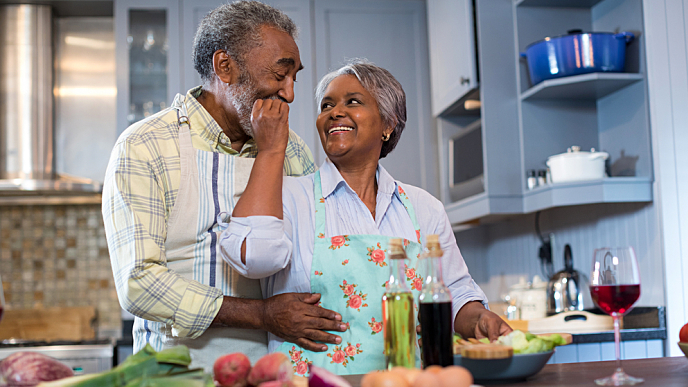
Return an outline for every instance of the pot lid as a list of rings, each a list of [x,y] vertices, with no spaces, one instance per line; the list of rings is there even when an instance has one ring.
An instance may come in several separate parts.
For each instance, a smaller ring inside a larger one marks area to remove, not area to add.
[[[546,37],[531,43],[526,46],[526,51],[532,46],[542,42],[545,42],[555,40],[566,37],[574,35],[616,35],[616,33],[610,32],[584,32],[580,29],[571,29],[573,30],[568,30],[566,34],[559,35],[550,37]]]

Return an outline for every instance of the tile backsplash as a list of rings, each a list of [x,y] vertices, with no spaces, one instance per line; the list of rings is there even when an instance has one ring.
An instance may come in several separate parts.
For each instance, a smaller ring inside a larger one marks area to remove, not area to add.
[[[27,309],[45,307],[93,306],[97,309],[98,321],[97,332],[99,338],[119,336],[121,331],[121,309],[118,303],[99,204],[83,205],[41,206],[0,206],[0,270],[6,302],[8,309]]]

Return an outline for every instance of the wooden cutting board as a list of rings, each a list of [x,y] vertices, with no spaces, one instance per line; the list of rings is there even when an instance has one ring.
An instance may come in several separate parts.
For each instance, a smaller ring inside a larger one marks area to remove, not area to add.
[[[0,340],[11,339],[46,341],[71,340],[75,341],[95,339],[96,313],[95,307],[90,306],[86,307],[61,307],[38,309],[21,309],[5,310],[0,326]]]
[[[472,345],[468,345],[461,348],[461,356],[466,358],[477,359],[499,359],[508,358],[513,356],[513,350],[512,346],[484,344],[476,344]]]

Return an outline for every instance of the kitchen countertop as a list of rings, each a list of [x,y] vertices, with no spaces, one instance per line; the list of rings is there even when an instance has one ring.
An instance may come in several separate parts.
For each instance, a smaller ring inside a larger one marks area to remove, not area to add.
[[[624,318],[621,333],[621,341],[667,339],[667,334],[665,312],[665,307],[637,307],[630,311]],[[614,332],[613,331],[589,333],[573,334],[572,344],[606,342],[614,342]],[[596,312],[603,313],[598,310],[588,310],[594,313]]]
[[[611,375],[616,365],[616,361],[606,361],[603,362],[569,363],[563,364],[547,364],[539,373],[525,381],[498,385],[505,387],[556,386],[561,387],[594,386],[594,379]],[[646,379],[642,386],[685,387],[688,383],[688,360],[684,357],[667,357],[662,358],[627,360],[622,362],[623,368],[633,376]],[[362,375],[343,376],[354,387],[359,387]]]

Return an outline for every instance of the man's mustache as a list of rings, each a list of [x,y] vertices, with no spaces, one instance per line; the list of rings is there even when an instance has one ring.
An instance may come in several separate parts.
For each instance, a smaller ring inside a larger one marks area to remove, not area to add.
[[[267,97],[261,99],[267,99],[274,100],[278,99],[286,103],[289,103],[284,98],[278,95],[274,95]]]

